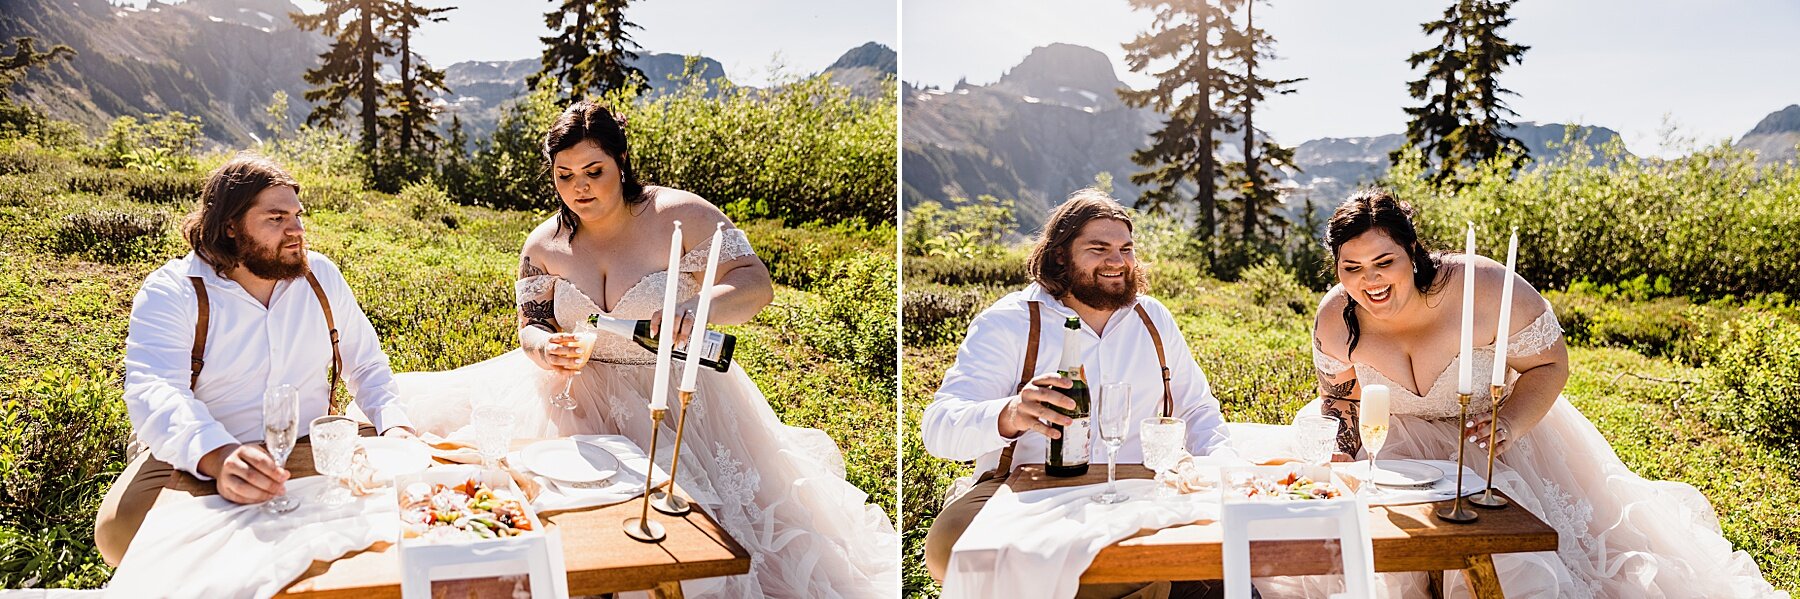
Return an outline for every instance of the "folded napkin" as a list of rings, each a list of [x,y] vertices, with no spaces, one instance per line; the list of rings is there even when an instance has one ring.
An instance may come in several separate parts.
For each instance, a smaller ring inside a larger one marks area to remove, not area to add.
[[[280,515],[263,514],[259,504],[239,505],[218,496],[192,497],[177,493],[165,497],[149,513],[108,585],[109,596],[134,597],[271,597],[291,583],[315,561],[328,561],[383,541],[392,542],[399,538],[395,496],[391,486],[341,506],[326,506],[315,497],[332,482],[327,477],[311,476],[289,480],[286,486],[288,494],[301,501],[295,510]]]
[[[1218,494],[1179,495],[1168,499],[1151,499],[1156,481],[1138,479],[1117,481],[1118,491],[1131,499],[1115,505],[1094,504],[1091,497],[1103,489],[1103,484],[1034,490],[1016,494],[1004,487],[987,502],[952,549],[943,586],[945,599],[1000,597],[1073,597],[1078,589],[1080,576],[1103,548],[1145,529],[1155,529],[1217,518]]]
[[[626,437],[618,435],[574,435],[571,439],[596,445],[611,453],[621,464],[620,470],[606,480],[583,483],[559,481],[532,472],[520,452],[513,452],[506,457],[506,462],[512,465],[543,490],[533,498],[532,505],[539,512],[566,510],[615,504],[639,497],[645,492],[645,472],[651,469],[648,456],[636,444]],[[667,471],[654,467],[656,484],[660,485],[668,480]]]
[[[1378,486],[1379,494],[1371,494],[1365,491],[1359,493],[1368,505],[1402,505],[1449,500],[1456,496],[1457,482],[1455,461],[1442,460],[1413,460],[1406,461],[1432,466],[1444,473],[1444,477],[1430,485],[1415,488],[1384,486]],[[1351,463],[1339,463],[1334,466],[1335,471],[1349,478],[1360,481],[1366,480],[1369,471],[1368,460]],[[1464,466],[1462,488],[1465,497],[1485,490],[1486,481],[1471,468]]]

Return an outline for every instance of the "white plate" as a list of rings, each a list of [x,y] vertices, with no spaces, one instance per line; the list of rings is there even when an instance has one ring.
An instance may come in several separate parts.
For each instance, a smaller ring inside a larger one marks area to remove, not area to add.
[[[433,461],[427,447],[421,442],[410,439],[375,437],[359,438],[359,442],[366,451],[375,470],[377,480],[390,480],[397,476],[420,473],[430,467]]]
[[[1443,472],[1434,466],[1406,460],[1376,460],[1377,471],[1374,477],[1374,482],[1379,485],[1401,487],[1420,487],[1430,485],[1445,477]]]
[[[621,465],[616,457],[599,445],[565,438],[541,441],[527,447],[520,453],[525,466],[533,472],[558,481],[578,483],[605,480],[617,473]]]

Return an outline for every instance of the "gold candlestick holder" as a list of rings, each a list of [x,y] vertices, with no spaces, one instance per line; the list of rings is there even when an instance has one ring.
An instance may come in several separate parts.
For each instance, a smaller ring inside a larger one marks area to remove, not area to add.
[[[1486,478],[1486,491],[1481,495],[1469,498],[1469,502],[1479,507],[1490,509],[1499,509],[1507,506],[1511,503],[1506,497],[1494,495],[1493,480],[1493,468],[1497,443],[1497,433],[1500,413],[1503,403],[1502,398],[1503,386],[1495,385],[1491,387],[1494,404],[1490,416],[1489,437],[1487,445],[1488,455]]]
[[[1459,429],[1457,437],[1458,444],[1457,461],[1457,490],[1452,505],[1436,510],[1434,515],[1441,520],[1457,523],[1470,523],[1476,521],[1479,516],[1475,511],[1463,505],[1463,487],[1464,477],[1462,476],[1466,445]],[[1467,393],[1459,393],[1459,401],[1461,408],[1462,428],[1466,428],[1468,419],[1468,405],[1471,399],[1471,395]]]
[[[666,537],[666,532],[661,524],[648,518],[650,503],[650,493],[654,483],[655,457],[661,422],[666,418],[667,408],[650,410],[653,421],[651,443],[648,452],[649,462],[646,472],[646,488],[640,517],[625,519],[621,525],[626,535],[638,541],[649,543],[662,542]]]
[[[673,493],[676,477],[678,471],[685,426],[685,417],[694,394],[692,390],[679,391],[681,407],[678,418],[677,434],[669,476],[669,480],[666,486],[657,490],[651,497],[650,505],[658,511],[671,516],[683,516],[691,512],[691,506],[689,502]]]

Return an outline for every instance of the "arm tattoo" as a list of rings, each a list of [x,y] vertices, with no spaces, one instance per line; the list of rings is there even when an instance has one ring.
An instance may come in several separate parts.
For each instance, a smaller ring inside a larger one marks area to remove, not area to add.
[[[528,256],[522,258],[518,278],[522,279],[530,277],[549,274],[548,272],[534,264]]]
[[[1340,423],[1337,439],[1337,450],[1353,457],[1360,453],[1362,446],[1359,430],[1359,405],[1356,401],[1347,398],[1326,396],[1323,400],[1323,415],[1338,418]]]
[[[1328,397],[1336,397],[1347,398],[1354,390],[1356,386],[1356,378],[1351,378],[1339,383],[1329,383],[1328,376],[1323,371],[1319,371],[1318,374],[1322,395]]]
[[[551,332],[557,332],[553,303],[550,299],[526,301],[519,307],[521,327],[530,326],[535,326]]]

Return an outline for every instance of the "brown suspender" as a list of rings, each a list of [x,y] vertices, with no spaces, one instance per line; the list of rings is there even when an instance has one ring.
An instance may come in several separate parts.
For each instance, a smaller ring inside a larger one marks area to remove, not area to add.
[[[305,276],[316,297],[321,304],[329,331],[329,336],[332,347],[332,365],[329,372],[330,384],[328,388],[328,412],[333,415],[341,414],[335,402],[329,400],[339,384],[341,369],[341,355],[339,345],[340,336],[335,324],[329,301],[321,285],[312,272],[307,272]],[[194,344],[191,354],[191,367],[190,390],[195,389],[204,363],[203,359],[206,343],[210,309],[208,295],[202,277],[192,276],[189,278],[196,291],[199,312],[195,327]]]
[[[1141,303],[1136,306],[1135,311],[1146,326],[1152,339],[1161,369],[1163,390],[1163,417],[1172,416],[1173,402],[1171,383],[1171,371],[1167,365],[1165,353],[1159,331]],[[1036,301],[1029,301],[1028,305],[1030,320],[1026,352],[1021,371],[1018,387],[1021,391],[1033,378],[1040,338],[1041,326],[1039,318],[1040,304]],[[1003,450],[995,469],[982,476],[980,480],[985,481],[993,476],[1009,474],[1016,443],[1009,443]]]

